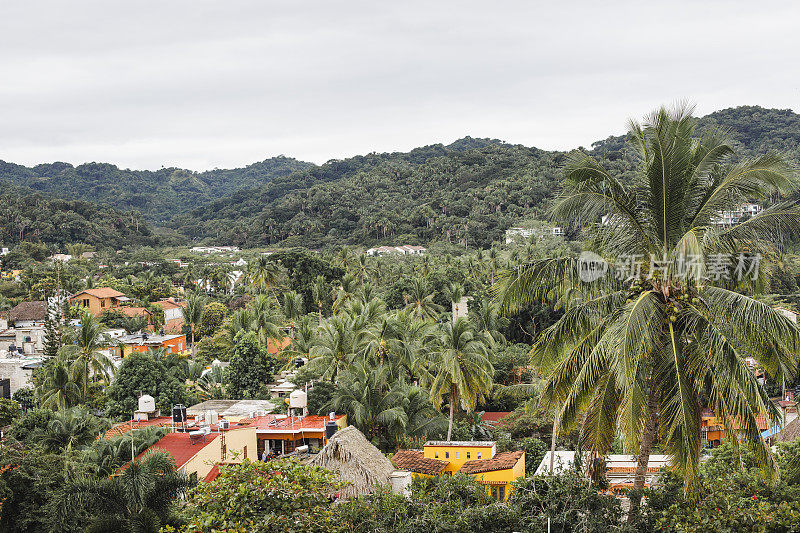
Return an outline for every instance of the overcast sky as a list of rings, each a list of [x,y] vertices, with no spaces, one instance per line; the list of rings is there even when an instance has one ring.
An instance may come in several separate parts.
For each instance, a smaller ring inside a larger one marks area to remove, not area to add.
[[[395,151],[438,142],[447,143],[464,136],[489,137],[550,149],[568,149],[624,132],[627,117],[639,117],[660,104],[687,98],[697,103],[698,115],[744,103],[800,110],[800,2],[660,2],[406,1],[217,1],[3,0],[0,4],[0,159],[19,163],[104,161],[136,169],[178,166],[197,170],[240,166],[281,154],[318,163],[373,151]]]

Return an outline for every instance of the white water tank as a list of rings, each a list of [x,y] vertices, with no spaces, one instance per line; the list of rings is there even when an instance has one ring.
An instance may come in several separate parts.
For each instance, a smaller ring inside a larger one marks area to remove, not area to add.
[[[290,394],[289,401],[289,408],[306,408],[308,404],[307,395],[304,391],[300,390],[295,390]]]
[[[212,410],[207,410],[205,416],[205,421],[210,424],[212,425],[217,424],[218,420],[218,414],[217,412]]]
[[[145,394],[138,399],[138,411],[148,413],[156,411],[156,406],[154,398],[152,396]]]

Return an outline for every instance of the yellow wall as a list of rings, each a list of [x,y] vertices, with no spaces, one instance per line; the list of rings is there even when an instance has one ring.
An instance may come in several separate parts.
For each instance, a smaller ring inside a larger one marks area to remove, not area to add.
[[[493,486],[502,486],[505,488],[504,493],[504,499],[508,500],[510,496],[513,481],[517,479],[525,476],[525,456],[524,453],[514,466],[510,469],[493,471],[476,474],[474,476],[478,481],[486,485],[487,494],[491,495],[491,490]]]
[[[424,448],[424,458],[437,459],[449,462],[444,472],[457,472],[465,462],[473,460],[484,459],[488,459],[492,457],[492,446],[432,446],[426,445]],[[466,456],[469,452],[469,458]],[[480,452],[480,457],[477,456]],[[438,458],[436,455],[438,451]]]
[[[225,432],[226,455],[224,462],[229,463],[241,463],[244,459],[244,449],[247,448],[247,459],[256,460],[257,446],[255,428],[241,428]],[[214,441],[200,451],[183,466],[182,470],[187,476],[196,473],[199,481],[203,480],[216,463],[223,462],[222,456],[222,440],[219,435]]]

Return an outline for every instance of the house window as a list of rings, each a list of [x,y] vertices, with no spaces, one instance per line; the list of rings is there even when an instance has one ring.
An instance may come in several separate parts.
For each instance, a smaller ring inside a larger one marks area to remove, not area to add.
[[[105,300],[101,300],[100,305],[101,303],[101,308],[103,308],[107,305],[106,304]]]
[[[456,452],[456,459],[460,459],[460,452]]]
[[[491,490],[492,496],[495,499],[501,501],[505,500],[505,486],[499,485],[501,486],[492,486]]]
[[[479,452],[481,451],[477,452],[477,458],[480,459],[481,459],[481,452]]]
[[[466,452],[466,458],[469,459],[471,458],[471,452],[467,451],[469,452]]]
[[[437,451],[434,452],[434,457],[438,459],[439,455],[439,452]]]
[[[449,460],[449,451],[446,451],[445,454],[445,458],[448,458]]]
[[[83,299],[82,302],[83,307],[89,307],[89,300],[87,299]]]
[[[244,459],[246,459],[248,458],[247,451],[247,446],[245,445],[243,449],[243,453]]]

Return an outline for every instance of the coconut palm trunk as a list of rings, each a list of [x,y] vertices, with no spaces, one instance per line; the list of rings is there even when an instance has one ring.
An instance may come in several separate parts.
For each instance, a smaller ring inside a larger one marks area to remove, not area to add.
[[[649,415],[646,421],[640,444],[635,471],[633,489],[633,493],[630,502],[630,509],[628,515],[628,522],[632,522],[637,514],[640,504],[651,450],[655,440],[657,432],[658,411],[658,395],[657,388],[651,383],[647,404]]]
[[[452,437],[452,432],[454,417],[454,412],[456,400],[457,392],[455,389],[455,386],[451,386],[449,408],[449,420],[448,425],[447,442],[451,441]]]

